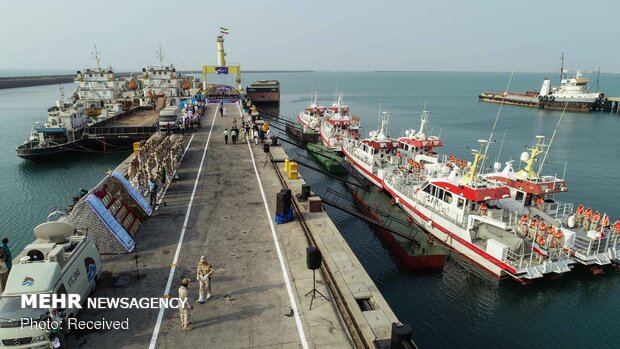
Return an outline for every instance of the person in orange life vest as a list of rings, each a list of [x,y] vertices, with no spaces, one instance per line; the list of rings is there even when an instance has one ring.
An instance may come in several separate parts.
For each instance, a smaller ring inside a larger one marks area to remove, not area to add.
[[[577,208],[575,212],[576,222],[575,222],[577,227],[581,226],[583,220],[584,208],[583,204],[580,204]]]

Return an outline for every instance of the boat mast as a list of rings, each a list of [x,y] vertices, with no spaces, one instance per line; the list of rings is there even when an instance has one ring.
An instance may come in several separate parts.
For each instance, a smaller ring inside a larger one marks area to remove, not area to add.
[[[92,52],[93,58],[95,61],[96,65],[96,69],[98,70],[102,69],[100,67],[100,60],[99,53],[97,50],[96,44],[94,44],[94,51]]]
[[[156,51],[156,55],[160,63],[160,68],[162,68],[164,67],[163,63],[164,57],[163,51],[161,46],[161,42],[159,42],[159,47],[157,53]]]
[[[564,72],[563,66],[564,68],[564,54],[562,51],[561,58],[561,63],[560,76],[560,80],[559,82],[560,84],[563,78]]]

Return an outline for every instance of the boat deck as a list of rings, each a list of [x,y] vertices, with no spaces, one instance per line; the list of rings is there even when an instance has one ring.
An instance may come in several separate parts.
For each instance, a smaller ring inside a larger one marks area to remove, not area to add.
[[[110,121],[106,126],[116,127],[120,127],[124,126],[129,127],[146,127],[153,126],[157,122],[159,115],[159,110],[138,110],[138,111],[122,117],[118,119]]]

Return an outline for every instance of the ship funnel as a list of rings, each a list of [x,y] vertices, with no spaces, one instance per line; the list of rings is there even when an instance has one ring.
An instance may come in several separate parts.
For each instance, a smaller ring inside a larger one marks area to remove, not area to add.
[[[549,79],[545,79],[543,82],[539,95],[542,96],[548,96],[551,89],[551,83]]]

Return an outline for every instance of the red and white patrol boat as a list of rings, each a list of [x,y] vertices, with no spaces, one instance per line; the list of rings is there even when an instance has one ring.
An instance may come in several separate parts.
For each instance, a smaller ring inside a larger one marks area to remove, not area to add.
[[[319,94],[315,93],[313,102],[303,111],[299,113],[298,117],[298,121],[307,129],[315,131],[319,131],[320,126],[321,122],[325,115],[326,108],[318,105],[318,95]]]
[[[540,175],[545,160],[541,161],[537,172],[534,168],[539,156],[548,152],[548,145],[544,143],[545,136],[536,136],[536,145],[520,155],[520,160],[525,164],[524,168],[514,173],[511,161],[507,162],[505,168],[500,172],[501,163],[494,163],[494,172],[484,175],[489,179],[504,183],[511,189],[511,198],[500,201],[500,206],[520,215],[521,219],[510,223],[519,231],[522,236],[531,241],[534,251],[543,256],[555,253],[560,249],[569,252],[575,262],[586,265],[608,265],[620,256],[620,224],[612,226],[609,216],[582,206],[575,208],[573,203],[562,202],[555,199],[555,194],[568,191],[566,181],[554,175]]]
[[[415,164],[422,164],[408,168],[400,166],[384,176],[384,187],[410,216],[412,220],[425,230],[437,241],[448,246],[498,278],[511,277],[520,280],[539,278],[548,273],[563,273],[571,270],[568,265],[570,261],[569,255],[560,249],[557,254],[542,256],[532,252],[532,248],[507,221],[516,220],[518,215],[499,206],[499,201],[510,197],[510,188],[500,182],[493,181],[478,174],[478,170],[483,157],[482,152],[488,141],[481,140],[481,151],[473,151],[474,159],[473,163],[458,160],[454,157],[440,156],[436,163],[430,163],[422,158],[413,160]],[[429,145],[420,147],[415,143],[410,146],[416,154],[429,153]]]
[[[358,136],[358,132],[360,124],[360,118],[356,116],[350,116],[349,107],[344,104],[342,94],[339,94],[337,103],[334,103],[331,108],[327,108],[325,117],[320,127],[320,135],[323,142],[329,149],[338,152],[342,151],[342,146],[350,140]]]
[[[433,148],[442,146],[442,141],[436,136],[427,136],[429,111],[422,111],[420,131],[410,130],[405,131],[406,136],[397,139],[388,137],[389,113],[384,112],[379,115],[379,130],[369,132],[369,138],[361,140],[352,140],[344,144],[342,149],[346,159],[351,163],[353,168],[379,188],[383,188],[383,179],[386,173],[398,165],[414,166],[416,161],[424,161],[428,163],[436,163],[437,161]],[[426,147],[426,151],[418,154],[414,149],[421,149]]]

